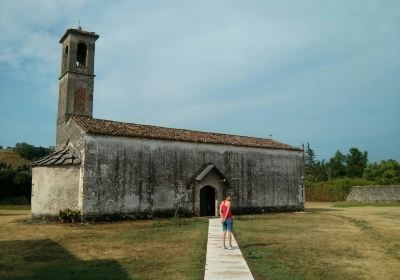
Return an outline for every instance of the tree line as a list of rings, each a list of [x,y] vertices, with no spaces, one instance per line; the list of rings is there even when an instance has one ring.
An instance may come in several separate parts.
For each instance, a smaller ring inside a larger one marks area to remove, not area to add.
[[[24,158],[31,161],[34,161],[40,158],[44,157],[54,151],[54,147],[52,146],[46,148],[41,146],[37,147],[24,142],[22,143],[17,143],[13,149],[12,147],[12,150],[20,155]]]
[[[25,165],[16,169],[12,169],[11,165],[4,162],[0,162],[0,197],[2,198],[2,202],[6,202],[10,201],[10,197],[14,199],[19,198],[18,202],[29,202],[31,194],[31,187],[32,177],[30,167]]]
[[[21,202],[30,203],[31,193],[32,175],[30,165],[24,165],[14,168],[8,163],[0,161],[0,194],[1,202]],[[42,147],[38,147],[25,143],[18,143],[13,147],[7,147],[17,153],[27,160],[34,161],[49,154],[54,151],[54,147],[50,147],[46,148]]]
[[[304,150],[305,174],[306,181],[311,182],[324,182],[342,178],[350,178],[348,179],[362,178],[372,183],[385,185],[390,184],[400,184],[400,165],[398,161],[392,159],[371,163],[368,162],[368,152],[359,150],[360,149],[354,147],[349,149],[349,153],[345,154],[338,150],[333,157],[330,158],[329,161],[318,161],[314,151],[308,142]]]

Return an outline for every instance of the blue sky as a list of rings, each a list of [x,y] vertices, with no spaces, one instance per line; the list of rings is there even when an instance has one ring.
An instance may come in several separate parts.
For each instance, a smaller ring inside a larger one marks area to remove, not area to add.
[[[320,159],[329,159],[338,149],[346,153],[352,146],[368,151],[370,162],[392,158],[400,161],[400,1],[339,1],[143,1],[21,1],[1,0],[0,8],[0,146],[12,146],[17,142],[26,142],[39,146],[54,145],[61,49],[58,41],[67,28],[77,27],[79,18],[83,29],[96,32],[101,36],[96,44],[94,106],[94,117],[121,121],[261,137],[267,137],[296,146],[309,141]]]

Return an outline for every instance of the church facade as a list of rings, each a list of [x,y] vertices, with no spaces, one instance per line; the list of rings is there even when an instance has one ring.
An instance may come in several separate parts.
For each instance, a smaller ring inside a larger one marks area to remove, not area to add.
[[[135,218],[182,215],[195,216],[216,216],[218,206],[227,190],[233,193],[233,213],[256,213],[290,211],[300,211],[304,209],[304,197],[303,175],[304,171],[303,150],[269,139],[186,130],[112,121],[93,118],[93,97],[95,45],[98,35],[78,28],[67,30],[60,40],[62,46],[61,69],[57,123],[56,152],[32,164],[32,218],[54,218],[58,216],[58,211],[68,208],[80,211],[84,219],[125,218]]]

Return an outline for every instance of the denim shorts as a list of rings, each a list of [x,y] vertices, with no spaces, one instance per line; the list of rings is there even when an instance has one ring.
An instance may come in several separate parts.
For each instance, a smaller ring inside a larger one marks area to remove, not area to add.
[[[233,219],[229,218],[225,220],[226,221],[222,223],[223,231],[227,231],[232,232],[233,228]]]

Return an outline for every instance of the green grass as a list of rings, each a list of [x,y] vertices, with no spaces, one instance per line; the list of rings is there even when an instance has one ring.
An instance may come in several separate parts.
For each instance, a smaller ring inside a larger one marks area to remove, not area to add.
[[[145,220],[90,224],[61,224],[55,223],[43,224],[29,222],[29,210],[21,210],[20,206],[12,207],[2,205],[0,212],[0,279],[203,279],[206,253],[208,223],[206,219],[184,219],[180,221],[172,219]]]
[[[164,219],[129,221],[109,223],[85,224],[32,223],[29,218],[30,212],[27,206],[0,205],[0,279],[203,279],[204,273],[208,224],[207,219]],[[396,279],[400,272],[400,207],[393,205],[389,207],[337,207],[332,203],[307,203],[305,213],[290,213],[235,216],[235,237],[250,268],[256,279],[341,279]]]
[[[354,202],[346,201],[342,201],[338,202],[334,202],[333,205],[335,207],[343,207],[341,208],[350,207],[400,207],[400,203],[386,203],[382,202],[372,203]]]
[[[8,204],[0,204],[0,210],[29,210],[31,209],[31,205],[27,204],[18,205]]]
[[[304,220],[287,215],[263,215],[244,222],[240,221],[236,222],[236,236],[245,258],[256,279],[269,279],[273,280],[290,279],[358,279],[355,275],[351,275],[341,271],[337,271],[335,263],[318,263],[318,253],[313,255],[306,251],[309,249],[306,242],[293,242],[298,234],[302,235],[306,234],[315,238],[316,234],[311,231],[311,225],[318,222],[315,220],[307,221],[309,216],[305,215]],[[323,254],[322,246],[319,253]]]
[[[398,233],[400,229],[400,207],[373,208],[357,207],[342,208],[332,207],[332,203],[306,203],[306,213],[267,214],[263,215],[247,215],[235,220],[235,237],[250,268],[256,279],[328,279],[332,280],[361,279],[396,279],[400,272],[400,237]]]

